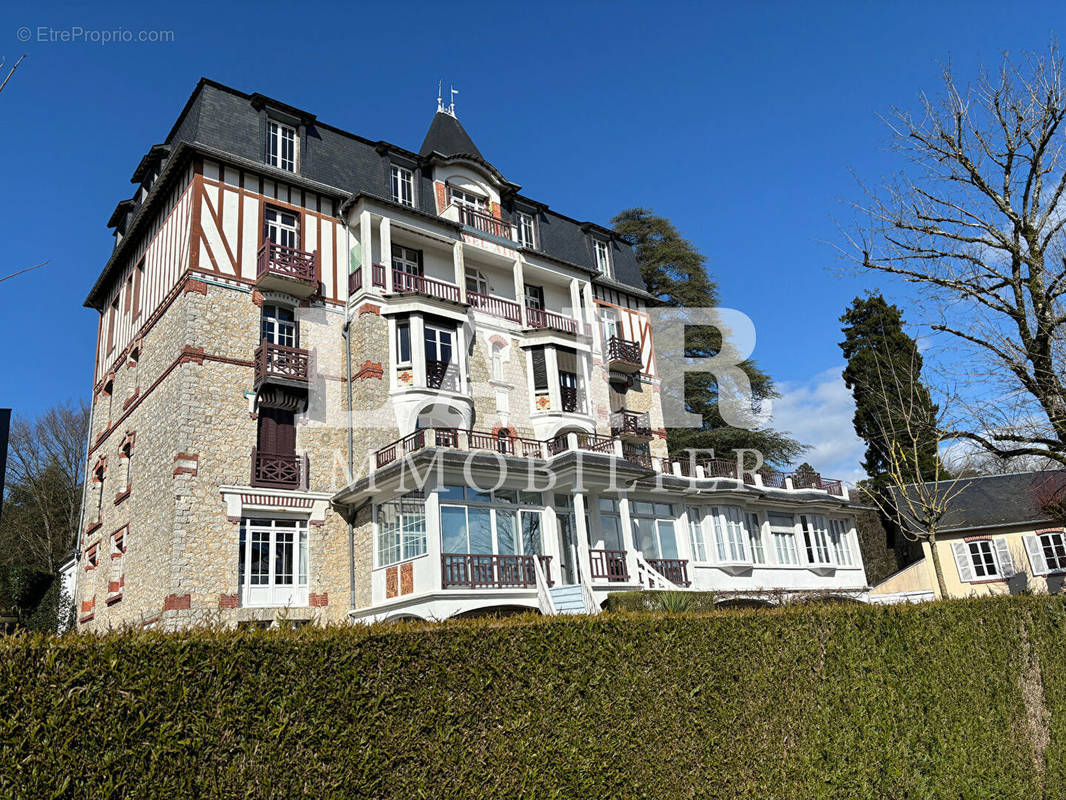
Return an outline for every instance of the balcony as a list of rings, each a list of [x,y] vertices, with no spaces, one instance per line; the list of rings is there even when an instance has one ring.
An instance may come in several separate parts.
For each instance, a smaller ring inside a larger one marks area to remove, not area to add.
[[[510,241],[514,241],[513,229],[510,224],[489,214],[460,205],[454,205],[458,213],[458,219],[460,223],[479,232]]]
[[[521,323],[521,308],[517,302],[467,290],[467,303],[472,307],[496,317],[517,323]]]
[[[563,412],[570,413],[582,413],[583,409],[582,398],[577,387],[564,386],[560,386],[560,399]]]
[[[552,330],[571,335],[587,335],[586,331],[587,327],[574,318],[526,305],[526,316],[528,327],[534,329]]]
[[[623,410],[610,414],[611,435],[622,440],[645,441],[652,439],[652,432],[649,413],[645,412],[637,412]]]
[[[306,489],[307,485],[309,463],[306,455],[265,453],[253,448],[251,460],[252,464],[251,485],[255,487],[286,489]]]
[[[593,581],[622,582],[627,582],[629,578],[625,550],[593,550],[589,549],[590,563],[590,576]]]
[[[257,392],[264,383],[269,383],[306,388],[309,379],[309,352],[303,349],[273,344],[264,340],[255,351],[254,387]]]
[[[640,372],[643,367],[641,343],[626,340],[613,336],[608,339],[605,354],[608,369],[619,372],[630,373]]]
[[[542,458],[544,453],[541,442],[535,439],[453,428],[429,428],[417,430],[377,451],[375,455],[376,467],[381,468],[403,457],[428,447],[436,447],[470,451],[484,451],[500,453],[504,455],[531,458]]]
[[[685,587],[691,586],[687,574],[687,567],[688,561],[684,559],[656,559],[648,558],[647,561],[649,565],[661,575],[673,583]]]
[[[426,364],[426,382],[427,388],[455,392],[459,392],[458,364],[451,369],[452,362],[427,359]]]
[[[397,294],[417,294],[431,297],[455,303],[461,303],[460,287],[454,284],[420,275],[409,273],[401,270],[393,269],[393,292]]]
[[[550,555],[469,554],[443,553],[441,557],[441,584],[443,589],[454,588],[478,589],[483,588],[501,589],[506,588],[531,588],[536,586],[536,569],[533,558],[539,558],[549,586],[553,585],[550,575]]]
[[[317,251],[310,253],[266,240],[258,251],[256,285],[260,290],[279,291],[305,299],[319,290],[319,267]]]

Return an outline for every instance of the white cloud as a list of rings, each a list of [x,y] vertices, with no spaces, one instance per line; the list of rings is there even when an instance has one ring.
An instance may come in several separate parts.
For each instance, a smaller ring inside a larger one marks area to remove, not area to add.
[[[855,435],[853,426],[854,404],[852,395],[842,380],[843,364],[820,372],[805,382],[787,382],[777,385],[782,397],[774,401],[772,427],[777,430],[787,431],[795,438],[812,447],[803,458],[813,465],[824,477],[837,478],[853,483],[866,477],[860,465],[865,449],[865,443]]]

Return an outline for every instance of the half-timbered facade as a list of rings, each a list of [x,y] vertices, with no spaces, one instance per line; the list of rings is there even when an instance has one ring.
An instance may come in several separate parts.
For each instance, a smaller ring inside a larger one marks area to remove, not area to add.
[[[526,196],[482,156],[450,109],[440,107],[418,152],[352,135],[284,103],[201,80],[164,143],[151,147],[132,175],[138,190],[112,213],[115,249],[85,302],[100,312],[86,492],[78,564],[77,599],[81,629],[159,622],[170,627],[201,621],[266,624],[273,620],[434,618],[499,609],[595,610],[607,592],[645,587],[697,587],[764,599],[783,592],[862,591],[865,581],[844,487],[816,476],[738,471],[726,460],[668,457],[647,294],[632,249],[608,228],[573,220]]]

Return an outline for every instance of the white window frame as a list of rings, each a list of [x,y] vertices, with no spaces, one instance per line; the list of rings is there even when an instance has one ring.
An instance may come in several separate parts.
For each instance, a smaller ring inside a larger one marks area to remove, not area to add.
[[[1039,576],[1062,573],[1066,571],[1066,532],[1060,529],[1038,531],[1033,534],[1022,536],[1033,574]]]
[[[498,342],[493,342],[491,346],[491,375],[493,380],[500,381],[504,381],[504,357],[505,345]]]
[[[375,559],[377,568],[389,566],[418,558],[428,553],[428,538],[424,499],[416,493],[397,498],[389,502],[375,505]],[[389,513],[388,506],[399,506],[395,528],[386,530],[386,523],[383,518]]]
[[[611,262],[609,245],[604,239],[594,238],[593,241],[596,266],[606,277],[613,278],[613,267]]]
[[[515,211],[517,235],[518,243],[528,248],[535,249],[536,245],[536,241],[535,222],[532,214],[522,211]]]
[[[261,337],[272,344],[289,347],[298,347],[297,323],[295,319],[295,309],[275,303],[263,303],[261,318]],[[292,319],[282,319],[277,312],[288,311]]]
[[[398,320],[395,327],[396,331],[396,351],[397,367],[411,367],[413,363],[414,344],[412,339],[413,333],[410,319]],[[403,357],[401,342],[402,331],[406,331],[407,345],[407,351],[406,358]]]
[[[267,205],[264,210],[264,216],[266,228],[266,236],[273,243],[299,250],[300,244],[299,217],[297,213],[284,209]]]
[[[830,546],[828,527],[828,522],[824,516],[812,514],[799,514],[799,519],[804,547],[803,551],[810,566],[835,566]]]
[[[716,563],[730,565],[751,563],[751,554],[749,550],[748,537],[742,508],[734,506],[714,506],[711,510],[715,539],[715,553]]]
[[[690,544],[693,562],[707,563],[706,544],[703,529],[703,518],[702,509],[695,506],[686,507],[687,518],[690,540]]]
[[[854,566],[854,555],[850,540],[850,524],[848,520],[837,518],[829,518],[829,539],[833,558],[836,564],[843,567],[849,567]]]
[[[464,499],[447,499],[442,495],[439,500],[439,531],[441,552],[453,554],[472,554],[470,548],[470,508],[489,510],[492,555],[544,555],[547,534],[542,494],[510,489],[497,490],[484,493],[490,496],[486,499],[476,499],[470,495],[477,491],[469,487],[464,487]],[[467,548],[465,553],[445,550],[444,511],[460,508],[465,511]],[[500,511],[514,514],[515,553],[502,553],[500,549],[498,515]],[[526,517],[536,518],[538,522],[539,548],[531,548],[539,552],[527,552],[525,537]],[[512,500],[504,495],[513,495],[516,499]],[[477,553],[474,555],[490,555],[490,553]],[[460,488],[450,486],[446,488]]]
[[[758,513],[753,511],[747,511],[745,517],[752,562],[753,564],[762,565],[767,563],[766,550],[763,538],[763,527]]]
[[[412,275],[422,275],[422,268],[419,257],[419,250],[398,244],[392,244],[393,251],[391,255],[392,269],[397,270]]]
[[[482,213],[487,213],[488,207],[488,199],[481,195],[449,185],[448,188],[450,204],[456,205]]]
[[[485,274],[479,270],[473,269],[465,271],[465,282],[467,291],[483,295],[489,295],[489,286],[487,278]]]
[[[392,199],[397,203],[410,208],[414,208],[414,183],[412,170],[393,163],[391,170]]]
[[[1002,537],[986,537],[963,541],[950,542],[961,582],[969,583],[1005,580],[1013,576],[1015,572],[1008,541]]]
[[[768,521],[774,546],[775,564],[779,566],[795,567],[800,565],[799,550],[796,533],[796,519],[793,514],[786,512],[775,512],[768,513]],[[778,519],[786,517],[791,521],[786,526],[774,521]]]
[[[267,163],[277,168],[291,172],[296,172],[298,167],[299,139],[298,131],[294,126],[274,120],[268,120]],[[291,154],[287,157],[283,149],[287,143],[291,148]]]
[[[677,510],[676,504],[642,500],[630,502],[630,516],[631,524],[634,528],[632,536],[636,549],[642,553],[637,533],[638,521],[650,523],[655,555],[651,556],[644,554],[644,558],[653,558],[657,560],[682,560],[675,523]],[[664,536],[669,537],[673,545],[674,556],[665,555],[662,545]],[[651,513],[645,513],[639,509],[644,505],[651,505]],[[669,514],[661,512],[660,506],[666,506],[669,510]]]
[[[239,578],[242,607],[274,607],[285,606],[300,607],[308,605],[308,582],[310,571],[308,560],[308,524],[306,519],[278,518],[242,518],[240,536],[243,553],[239,559]],[[277,581],[278,533],[291,533],[293,538],[292,545],[292,582],[286,583]],[[266,582],[262,583],[252,583],[252,555],[253,543],[255,535],[266,536],[266,545],[268,549]]]

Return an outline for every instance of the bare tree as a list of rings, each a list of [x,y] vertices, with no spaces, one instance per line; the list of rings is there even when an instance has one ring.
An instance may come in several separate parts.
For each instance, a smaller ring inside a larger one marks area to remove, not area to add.
[[[63,404],[51,408],[33,421],[17,418],[13,421],[9,445],[9,497],[14,503],[6,503],[3,521],[6,560],[20,562],[54,573],[75,544],[81,504],[84,456],[89,420],[89,407],[82,402],[76,405]]]
[[[996,73],[982,71],[974,87],[961,87],[949,68],[943,72],[944,93],[938,101],[922,95],[920,115],[896,108],[888,120],[896,149],[907,161],[899,176],[866,191],[867,201],[855,205],[865,220],[848,237],[848,257],[863,268],[903,278],[926,296],[931,326],[955,346],[944,362],[953,364],[960,391],[951,404],[957,413],[948,421],[944,437],[969,440],[1001,457],[1048,456],[1066,465],[1066,389],[1064,373],[1066,266],[1066,160],[1064,156],[1066,103],[1061,54],[1054,45],[1046,56],[1027,54],[1016,60],[1006,57]]]
[[[18,67],[27,56],[23,54],[10,69],[0,84],[0,91],[2,91]],[[0,59],[0,73],[6,64],[6,59]]]

